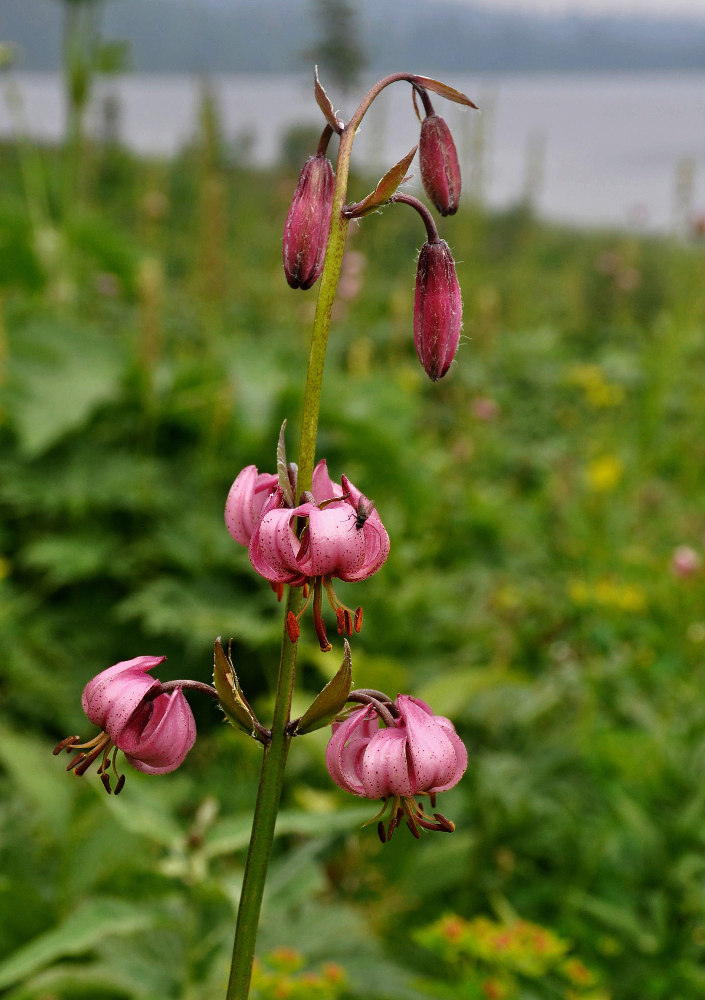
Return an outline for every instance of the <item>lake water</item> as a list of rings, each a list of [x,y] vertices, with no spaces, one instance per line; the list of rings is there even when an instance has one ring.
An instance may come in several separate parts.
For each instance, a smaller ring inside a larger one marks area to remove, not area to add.
[[[527,193],[545,217],[591,225],[635,226],[662,231],[677,225],[684,206],[705,214],[705,73],[652,73],[648,74],[544,74],[480,77],[451,75],[448,83],[466,92],[482,109],[481,116],[434,97],[435,105],[454,131],[466,180],[493,206],[512,204]],[[321,122],[309,76],[281,76],[215,76],[210,82],[218,101],[224,132],[234,151],[246,151],[253,163],[266,165],[276,161],[284,131],[292,125]],[[201,82],[196,77],[133,74],[99,85],[93,109],[93,124],[96,128],[105,96],[113,95],[119,108],[119,133],[126,146],[145,154],[172,154],[191,138],[196,127]],[[417,142],[418,130],[407,85],[395,84],[382,93],[357,136],[353,157],[381,173]],[[63,111],[59,81],[55,74],[17,73],[11,78],[21,93],[27,130],[41,140],[58,140],[62,133]],[[14,120],[6,101],[0,104],[0,135],[12,134]],[[418,167],[414,166],[410,192],[419,186]],[[354,109],[344,106],[340,110],[345,118]],[[675,194],[680,177],[680,200]]]

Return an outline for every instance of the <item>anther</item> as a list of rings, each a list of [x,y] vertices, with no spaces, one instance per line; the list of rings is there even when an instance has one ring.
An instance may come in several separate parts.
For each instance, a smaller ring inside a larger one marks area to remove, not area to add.
[[[403,808],[398,808],[389,821],[387,832],[387,839],[390,841],[403,815]]]
[[[293,612],[289,611],[287,615],[286,626],[287,635],[292,643],[296,643],[300,636],[300,632],[297,619]]]
[[[345,634],[345,610],[340,606],[336,608],[336,612],[337,630],[339,635]]]
[[[109,775],[105,773],[101,773],[100,776],[101,781],[105,789],[108,794],[112,794],[112,792]]]
[[[379,821],[377,828],[378,835],[380,840],[382,844],[386,843],[387,839],[386,835],[383,821]]]
[[[65,748],[68,752],[73,745],[79,742],[80,738],[79,736],[69,736],[60,742],[53,750],[53,755],[59,755]]]
[[[363,615],[363,610],[361,606],[358,606],[355,612],[354,619],[354,629],[356,633],[360,633],[362,625]]]
[[[434,817],[438,822],[440,827],[444,832],[448,832],[450,833],[455,831],[455,824],[440,813],[433,813]]]
[[[79,763],[85,759],[86,753],[80,752],[72,759],[66,767],[66,770],[69,771],[73,770]]]
[[[118,778],[114,791],[114,794],[117,795],[121,792],[124,786],[126,778],[126,774],[121,774]]]
[[[86,771],[105,750],[105,743],[101,741],[88,755],[83,754],[84,759],[74,768],[74,773],[80,776],[83,775]]]
[[[344,623],[345,629],[344,634],[348,636],[352,636],[353,626],[353,622],[351,612],[346,608],[343,609],[344,619]]]

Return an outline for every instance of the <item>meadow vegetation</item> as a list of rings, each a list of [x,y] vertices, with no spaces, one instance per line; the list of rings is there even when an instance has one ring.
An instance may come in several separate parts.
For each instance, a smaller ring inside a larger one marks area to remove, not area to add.
[[[423,235],[413,214],[391,207],[351,231],[329,350],[319,446],[336,481],[343,471],[375,501],[393,540],[388,563],[350,598],[365,605],[365,626],[353,649],[356,685],[413,693],[453,719],[471,754],[468,775],[443,800],[457,832],[382,845],[366,822],[375,810],[336,789],[324,768],[325,730],[294,743],[263,916],[255,997],[550,1000],[700,1000],[705,993],[705,570],[705,424],[702,383],[705,360],[705,246],[625,233],[579,232],[540,224],[525,207],[495,215],[467,203],[441,227],[454,252],[465,305],[464,336],[449,376],[433,386],[417,363],[412,336],[414,263]],[[299,167],[254,173],[228,158],[213,127],[174,162],[140,162],[118,147],[92,148],[82,164],[81,195],[64,215],[59,154],[8,143],[0,155],[0,762],[0,989],[9,1000],[202,1000],[223,995],[259,763],[258,745],[232,735],[213,706],[194,701],[200,737],[182,769],[160,780],[131,772],[120,798],[107,797],[96,778],[68,776],[50,748],[70,732],[89,736],[79,696],[87,679],[114,662],[142,654],[169,655],[159,676],[210,679],[214,638],[230,639],[243,688],[267,719],[277,661],[282,609],[224,528],[222,511],[229,484],[246,463],[273,472],[279,424],[288,418],[293,450],[315,293],[288,289],[281,268],[281,230]],[[302,709],[340,664],[339,651],[322,655],[311,634],[301,646]],[[352,196],[364,196],[370,179],[354,178]]]

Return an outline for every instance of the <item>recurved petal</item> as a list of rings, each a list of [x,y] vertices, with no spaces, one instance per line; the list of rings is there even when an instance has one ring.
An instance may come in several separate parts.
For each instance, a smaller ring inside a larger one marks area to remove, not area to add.
[[[361,777],[361,759],[371,737],[378,731],[379,725],[376,713],[373,708],[363,707],[356,710],[344,721],[333,725],[333,733],[326,749],[326,766],[334,782],[343,789],[357,795],[365,795]]]
[[[462,742],[455,732],[448,729],[449,719],[429,715],[422,706],[414,703],[414,699],[401,695],[395,700],[406,730],[409,771],[416,791],[438,792],[451,787],[459,781],[467,766],[467,753]]]
[[[277,486],[277,475],[258,472],[256,466],[250,464],[238,474],[229,491],[225,508],[225,524],[231,536],[242,545],[248,546],[253,531],[263,506],[271,493],[275,491]]]
[[[365,796],[372,798],[383,798],[392,795],[411,796],[418,790],[409,769],[407,761],[407,735],[403,728],[385,728],[374,735],[368,744],[361,761],[361,775]]]
[[[162,663],[167,657],[140,656],[127,661],[122,661],[96,675],[85,687],[82,696],[82,707],[88,719],[102,730],[109,732],[108,726],[117,727],[126,721],[148,691],[161,682],[146,673]]]
[[[296,561],[301,572],[308,577],[331,574],[345,579],[348,574],[353,573],[361,567],[365,559],[365,539],[363,533],[356,529],[355,512],[348,503],[333,505],[322,510],[309,504],[309,520]]]
[[[299,584],[305,581],[296,563],[296,557],[300,544],[293,530],[296,516],[302,512],[302,506],[293,510],[279,507],[282,491],[278,490],[264,504],[261,515],[250,540],[249,553],[251,563],[256,572],[271,582]]]
[[[383,565],[389,553],[390,545],[389,537],[378,515],[374,510],[358,533],[364,536],[365,548],[365,554],[362,564],[357,570],[340,574],[341,579],[351,582],[355,582],[367,578],[372,575]]]
[[[344,491],[339,484],[333,483],[330,477],[327,467],[327,463],[325,459],[321,459],[317,464],[313,472],[312,485],[312,493],[317,504],[343,495]]]
[[[139,771],[155,774],[166,773],[179,767],[195,741],[196,729],[193,715],[184,695],[179,689],[159,696],[154,701],[139,707],[121,733],[119,739],[113,739],[117,746],[124,751],[129,762]]]

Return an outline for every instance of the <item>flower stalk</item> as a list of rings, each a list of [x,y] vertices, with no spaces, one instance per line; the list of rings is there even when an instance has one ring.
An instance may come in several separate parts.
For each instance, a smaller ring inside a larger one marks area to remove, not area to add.
[[[350,216],[346,204],[350,160],[355,133],[371,104],[384,88],[397,81],[409,82],[427,106],[426,87],[451,100],[475,107],[466,96],[436,81],[406,73],[394,73],[381,80],[370,89],[347,124],[339,120],[315,74],[316,99],[328,122],[316,156],[323,156],[333,131],[339,138],[330,220],[315,313],[303,402],[294,505],[308,502],[312,488],[323,376],[332,311],[340,276]],[[265,747],[237,921],[231,968],[226,1000],[248,1000],[258,923],[289,748],[297,724],[291,722],[291,704],[295,680],[298,643],[298,623],[305,601],[302,585],[288,583],[277,688],[270,741]],[[238,512],[227,526],[237,541],[244,542],[262,504],[241,512],[236,498]],[[362,704],[377,710],[386,724],[394,724],[395,707],[379,692],[364,692]],[[361,608],[353,614],[335,601],[339,633],[359,631],[362,619]],[[399,185],[414,151],[384,177],[379,185],[391,192]],[[415,200],[399,195],[398,200],[406,201],[422,213],[431,245],[438,242],[437,230],[428,210]],[[320,612],[321,575],[314,576],[314,617],[320,624],[319,637],[322,648],[328,645]],[[359,531],[365,527],[374,505],[365,506],[362,514],[358,504],[355,523]],[[407,804],[394,809],[387,835],[388,839],[403,810],[412,808]],[[414,805],[414,815],[406,816],[411,829],[416,829],[418,806]],[[319,210],[314,219],[316,230],[321,233],[324,223]],[[304,528],[304,518],[298,517],[298,536]],[[324,514],[323,505],[319,507],[310,514]],[[249,473],[250,478],[258,476],[254,467]]]

